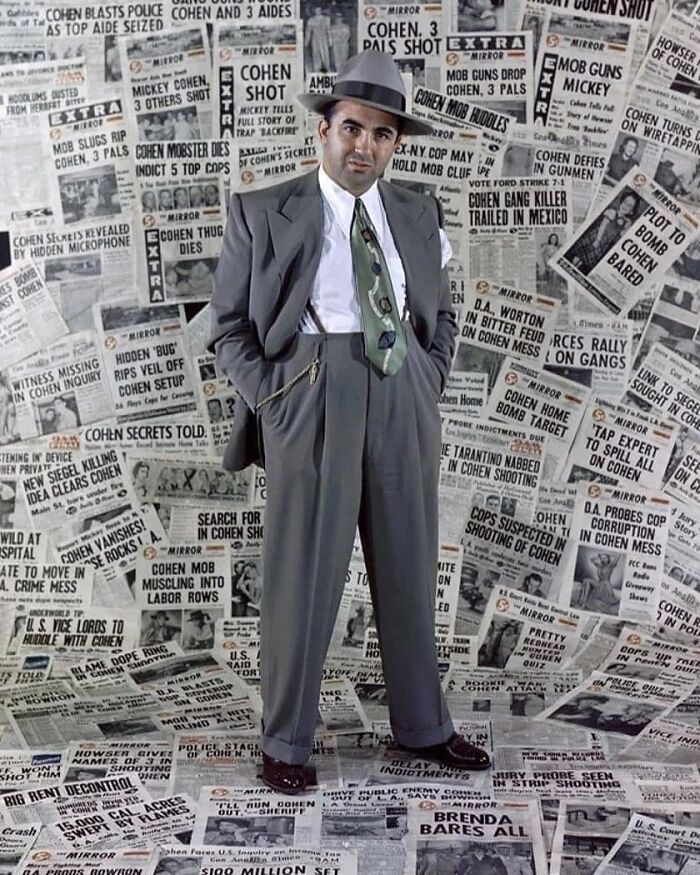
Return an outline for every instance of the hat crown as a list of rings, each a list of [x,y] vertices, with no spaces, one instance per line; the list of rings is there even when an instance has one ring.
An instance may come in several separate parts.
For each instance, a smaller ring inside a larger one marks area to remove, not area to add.
[[[337,74],[336,83],[341,83],[346,81],[361,82],[390,89],[397,92],[405,99],[405,88],[398,68],[391,55],[387,53],[375,50],[366,50],[349,58]]]

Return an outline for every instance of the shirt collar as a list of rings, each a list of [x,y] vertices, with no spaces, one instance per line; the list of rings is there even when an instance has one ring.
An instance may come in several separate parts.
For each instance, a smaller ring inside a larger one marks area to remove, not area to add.
[[[319,165],[318,174],[319,184],[323,197],[330,208],[344,235],[349,239],[356,197],[344,189],[328,176],[322,165]],[[376,180],[371,187],[360,196],[378,233],[382,234],[380,230],[383,217],[383,210],[377,182]]]

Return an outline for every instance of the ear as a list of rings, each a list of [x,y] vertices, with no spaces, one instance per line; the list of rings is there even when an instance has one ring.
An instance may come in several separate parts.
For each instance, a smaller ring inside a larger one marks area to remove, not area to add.
[[[322,144],[326,142],[329,125],[324,118],[321,118],[317,125],[317,135],[319,139]]]
[[[403,140],[402,136],[400,133],[397,137],[393,147],[394,151],[402,144]]]

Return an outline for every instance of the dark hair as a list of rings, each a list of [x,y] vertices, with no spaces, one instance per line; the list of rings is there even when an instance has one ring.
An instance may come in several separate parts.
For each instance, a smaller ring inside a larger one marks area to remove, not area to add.
[[[332,119],[336,108],[339,101],[331,101],[324,105],[322,110],[322,114],[325,121],[329,126],[332,124]],[[404,124],[404,120],[400,117],[394,115],[395,125],[397,129],[397,137],[402,135]],[[389,113],[390,113],[390,110],[385,110]]]

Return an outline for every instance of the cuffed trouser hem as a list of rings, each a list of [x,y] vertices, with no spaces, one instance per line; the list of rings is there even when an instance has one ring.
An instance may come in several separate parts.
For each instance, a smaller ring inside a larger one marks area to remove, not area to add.
[[[447,718],[443,723],[434,728],[417,730],[405,729],[392,724],[392,731],[395,740],[398,744],[413,748],[428,747],[442,743],[448,740],[455,732],[451,719]]]
[[[305,765],[310,756],[310,747],[295,746],[273,737],[262,735],[259,742],[259,746],[264,753],[271,757],[282,761],[291,765]]]

